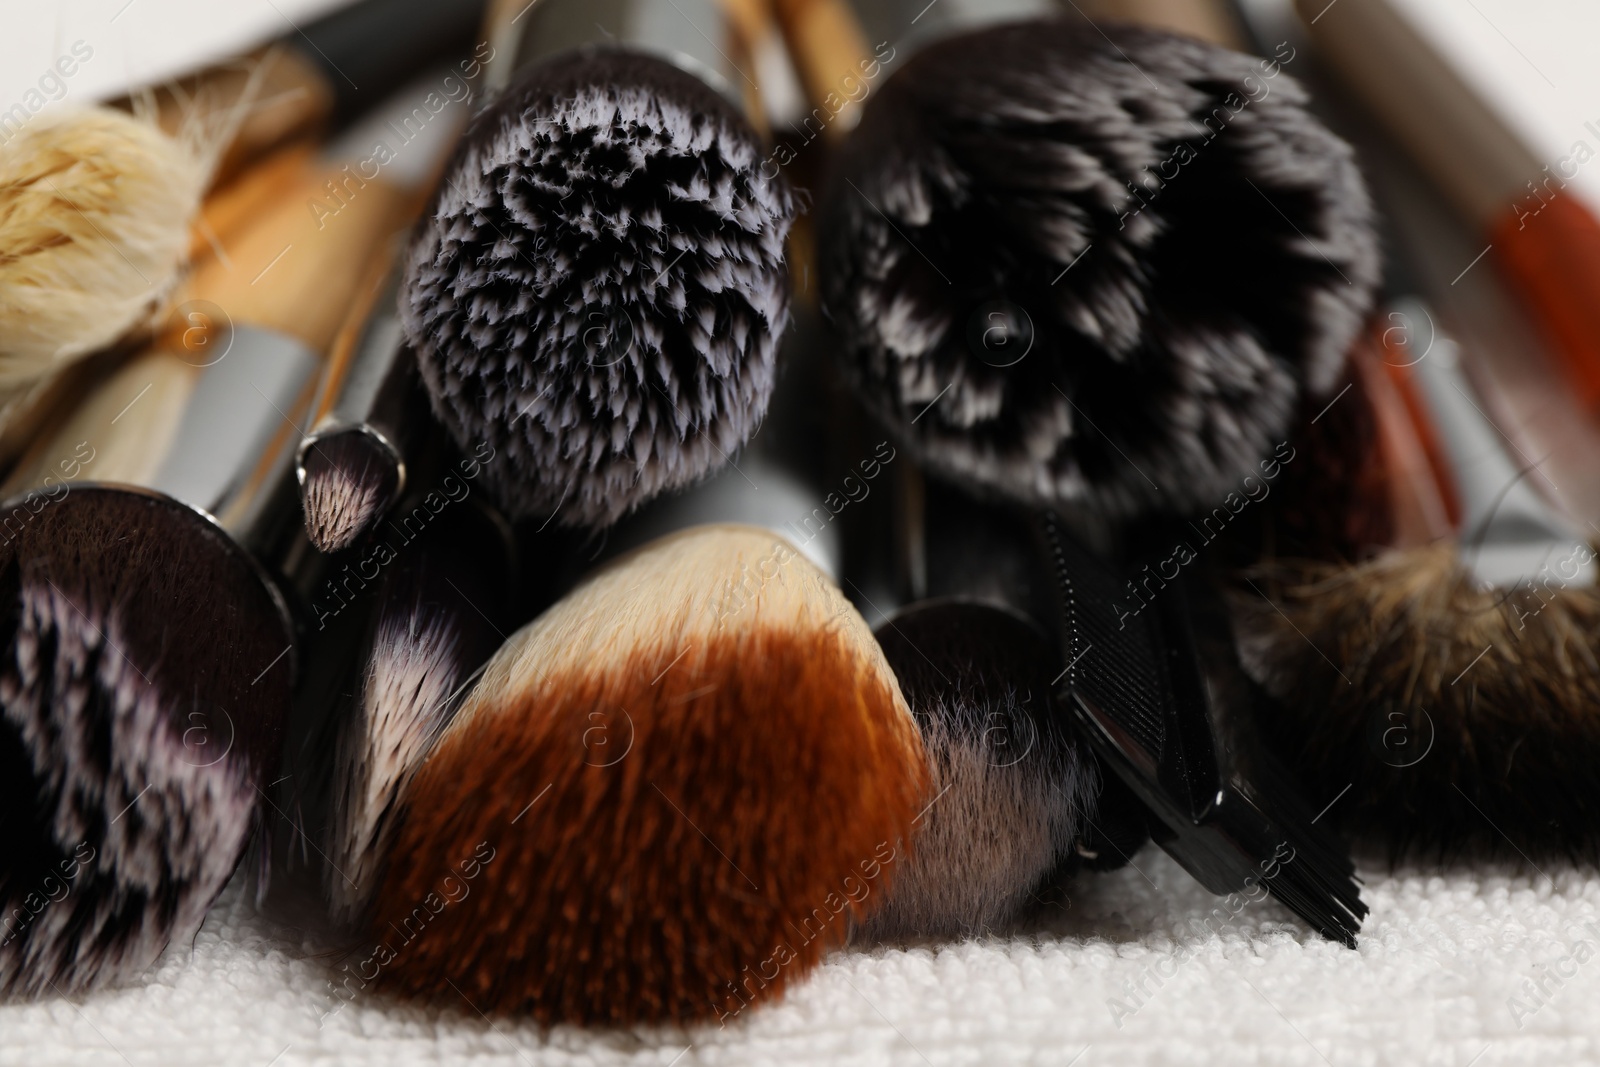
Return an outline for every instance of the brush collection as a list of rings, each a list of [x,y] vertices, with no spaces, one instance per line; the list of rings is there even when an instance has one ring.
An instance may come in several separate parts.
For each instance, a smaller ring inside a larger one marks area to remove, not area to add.
[[[535,8],[361,0],[289,43],[114,105],[39,115],[0,152],[0,990],[23,998],[137,982],[167,947],[192,938],[230,877],[253,877],[263,907],[294,889],[335,953],[361,959],[364,996],[464,997],[484,1011],[590,1025],[728,1020],[792,987],[836,947],[1004,935],[1153,841],[1215,894],[1264,891],[1318,934],[1353,947],[1365,913],[1351,850],[1460,863],[1496,851],[1594,861],[1600,836],[1588,715],[1600,692],[1600,603],[1588,534],[1516,459],[1473,347],[1492,343],[1416,300],[1443,292],[1426,265],[1449,236],[1380,233],[1427,181],[1288,42],[1240,50],[1221,7],[1177,32],[1111,1],[1105,26],[1047,2],[906,4],[830,0],[546,0]],[[1508,298],[1570,340],[1572,293],[1529,299],[1529,266]],[[351,95],[329,74],[345,62],[379,92]]]

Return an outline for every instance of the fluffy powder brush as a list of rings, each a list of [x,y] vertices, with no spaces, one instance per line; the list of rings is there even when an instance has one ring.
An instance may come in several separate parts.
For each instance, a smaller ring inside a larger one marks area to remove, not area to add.
[[[436,413],[461,446],[490,442],[506,458],[486,475],[507,513],[581,527],[605,526],[660,492],[689,485],[722,464],[759,424],[772,388],[776,347],[788,313],[784,242],[798,204],[716,71],[726,66],[714,38],[723,22],[715,3],[646,2],[594,4],[545,3],[528,12],[517,57],[524,64],[502,95],[474,120],[412,253],[401,296],[403,321]],[[570,51],[594,38],[607,44]]]
[[[1379,270],[1369,199],[1349,148],[1307,112],[1304,93],[1282,69],[1295,59],[1291,48],[1265,61],[1157,30],[1090,25],[1078,19],[1040,19],[994,26],[938,41],[909,57],[868,101],[860,124],[842,151],[825,204],[819,237],[825,305],[843,343],[844,364],[869,404],[936,470],[1034,503],[1083,506],[1114,518],[1153,506],[1181,511],[1220,500],[1283,435],[1301,396],[1330,388],[1370,301]]]

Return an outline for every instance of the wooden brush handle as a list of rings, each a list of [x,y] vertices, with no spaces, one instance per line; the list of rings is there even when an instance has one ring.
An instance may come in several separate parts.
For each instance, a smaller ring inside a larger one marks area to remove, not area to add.
[[[1489,236],[1500,267],[1517,296],[1533,313],[1587,411],[1600,414],[1600,220],[1569,191],[1561,191],[1534,215],[1521,215],[1513,208],[1500,217]]]
[[[1092,19],[1111,19],[1179,34],[1238,51],[1249,51],[1244,33],[1230,7],[1219,0],[1079,0],[1078,7]]]
[[[250,226],[259,213],[281,195],[282,188],[300,179],[310,165],[312,144],[302,141],[282,147],[232,180],[214,188],[204,201],[192,234],[189,256],[191,261],[202,260],[219,245],[226,251],[229,241]]]
[[[259,208],[249,226],[237,233],[224,251],[227,259],[211,254],[199,261],[186,293],[188,300],[214,303],[234,323],[263,327],[301,339],[313,352],[326,353],[366,276],[375,252],[410,220],[416,205],[416,191],[399,188],[380,177],[358,184],[341,171],[330,172],[309,166],[270,203]],[[210,337],[190,332],[212,324],[180,316],[167,340],[187,350],[211,342]],[[342,203],[329,192],[330,180],[341,193]]]
[[[1436,436],[1406,365],[1414,357],[1390,341],[1389,324],[1380,320],[1354,345],[1350,357],[1352,370],[1360,380],[1375,423],[1385,485],[1393,515],[1393,531],[1390,548],[1411,548],[1430,543],[1453,533],[1459,521],[1459,503]]]
[[[808,100],[814,107],[834,96],[842,105],[826,127],[825,136],[836,141],[853,129],[859,117],[860,103],[851,99],[846,91],[847,85],[859,82],[863,75],[863,65],[871,60],[871,53],[859,21],[845,0],[771,0],[773,11],[777,18]]]

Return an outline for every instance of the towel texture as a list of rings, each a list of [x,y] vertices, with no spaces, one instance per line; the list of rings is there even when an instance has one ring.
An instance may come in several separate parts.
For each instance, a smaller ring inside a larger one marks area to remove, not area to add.
[[[0,1064],[269,1065],[559,1065],[569,1067],[813,1064],[857,1065],[1137,1064],[1407,1065],[1600,1064],[1600,878],[1570,869],[1475,868],[1441,875],[1414,869],[1388,874],[1366,869],[1366,896],[1373,909],[1356,952],[1319,940],[1269,901],[1232,914],[1157,850],[1145,849],[1132,867],[1081,882],[1029,932],[1003,940],[840,952],[776,1006],[750,1010],[719,1028],[592,1032],[485,1019],[460,997],[425,1009],[362,996],[344,1007],[328,988],[337,966],[326,947],[255,912],[237,883],[229,888],[192,945],[173,946],[143,982],[74,1002],[59,998],[0,1006]]]

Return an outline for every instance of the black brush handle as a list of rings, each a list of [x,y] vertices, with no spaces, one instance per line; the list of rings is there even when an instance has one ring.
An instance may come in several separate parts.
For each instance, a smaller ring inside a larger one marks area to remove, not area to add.
[[[333,96],[333,122],[341,124],[378,103],[436,61],[471,53],[487,6],[486,0],[360,0],[307,24],[285,38],[285,44],[322,71]]]
[[[1286,774],[1270,763],[1242,730],[1221,728],[1244,716],[1251,691],[1238,667],[1225,612],[1206,588],[1177,573],[1148,602],[1136,599],[1118,571],[1077,544],[1056,517],[1044,514],[1038,518],[1039,538],[1053,571],[1058,630],[1067,667],[1057,682],[1056,699],[1076,715],[1100,757],[1149,808],[1152,837],[1203,885],[1218,895],[1263,888],[1325,936],[1353,947],[1366,908],[1359,895],[1352,862],[1337,841],[1321,827]]]

